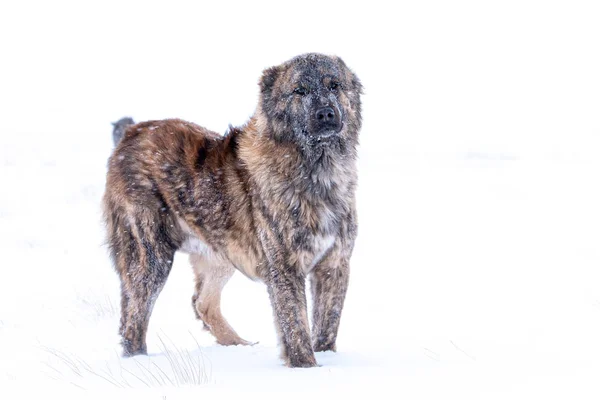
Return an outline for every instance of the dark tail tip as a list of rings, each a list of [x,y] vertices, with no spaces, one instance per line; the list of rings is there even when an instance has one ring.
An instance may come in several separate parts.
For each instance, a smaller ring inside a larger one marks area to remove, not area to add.
[[[116,122],[112,122],[113,128],[113,142],[115,146],[118,144],[123,137],[127,127],[135,124],[134,120],[130,117],[124,117]]]

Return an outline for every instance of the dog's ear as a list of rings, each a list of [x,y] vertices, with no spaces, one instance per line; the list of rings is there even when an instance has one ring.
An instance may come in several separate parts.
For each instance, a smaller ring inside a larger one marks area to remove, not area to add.
[[[276,66],[277,67],[272,67],[264,70],[259,83],[261,93],[270,93],[277,79],[280,74],[280,67]]]
[[[352,76],[351,80],[353,85],[355,89],[358,94],[363,94],[363,88],[362,84],[357,76],[354,72],[351,72],[351,76]]]
[[[350,81],[352,88],[352,90],[359,94],[363,94],[363,87],[359,79],[355,73],[349,68],[347,66],[343,60],[343,59],[338,56],[335,56],[342,70],[346,72],[349,81]]]

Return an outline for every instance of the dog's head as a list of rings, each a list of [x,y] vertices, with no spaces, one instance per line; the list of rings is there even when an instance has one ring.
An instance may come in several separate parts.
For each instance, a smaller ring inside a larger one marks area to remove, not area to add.
[[[260,80],[260,93],[259,112],[265,119],[274,140],[281,142],[293,142],[306,151],[329,150],[333,151],[356,146],[361,123],[361,100],[362,87],[358,78],[339,57],[311,53],[296,57],[280,65],[265,70]]]

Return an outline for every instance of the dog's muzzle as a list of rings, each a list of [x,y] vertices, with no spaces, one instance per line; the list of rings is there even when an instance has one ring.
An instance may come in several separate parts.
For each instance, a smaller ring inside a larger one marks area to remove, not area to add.
[[[327,137],[340,132],[342,128],[341,116],[338,111],[331,107],[324,107],[316,110],[314,117],[314,127],[313,131],[317,135]]]

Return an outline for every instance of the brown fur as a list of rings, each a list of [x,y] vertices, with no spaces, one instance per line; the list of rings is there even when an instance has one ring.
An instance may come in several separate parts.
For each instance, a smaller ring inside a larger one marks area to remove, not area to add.
[[[316,365],[313,351],[335,350],[335,343],[349,275],[349,262],[357,230],[355,204],[356,170],[356,148],[360,126],[360,83],[340,58],[308,53],[265,71],[260,81],[260,99],[255,113],[245,126],[232,129],[223,137],[200,126],[179,120],[152,121],[129,126],[110,159],[104,201],[109,243],[115,267],[121,279],[122,299],[121,332],[125,356],[146,353],[145,337],[153,305],[167,279],[176,250],[188,252],[196,277],[196,290],[192,300],[196,314],[222,345],[248,344],[231,327],[220,312],[220,292],[236,269],[253,279],[265,281],[272,304],[284,361],[291,367],[310,367]],[[314,302],[312,337],[309,330],[305,290],[305,277],[310,277]]]

